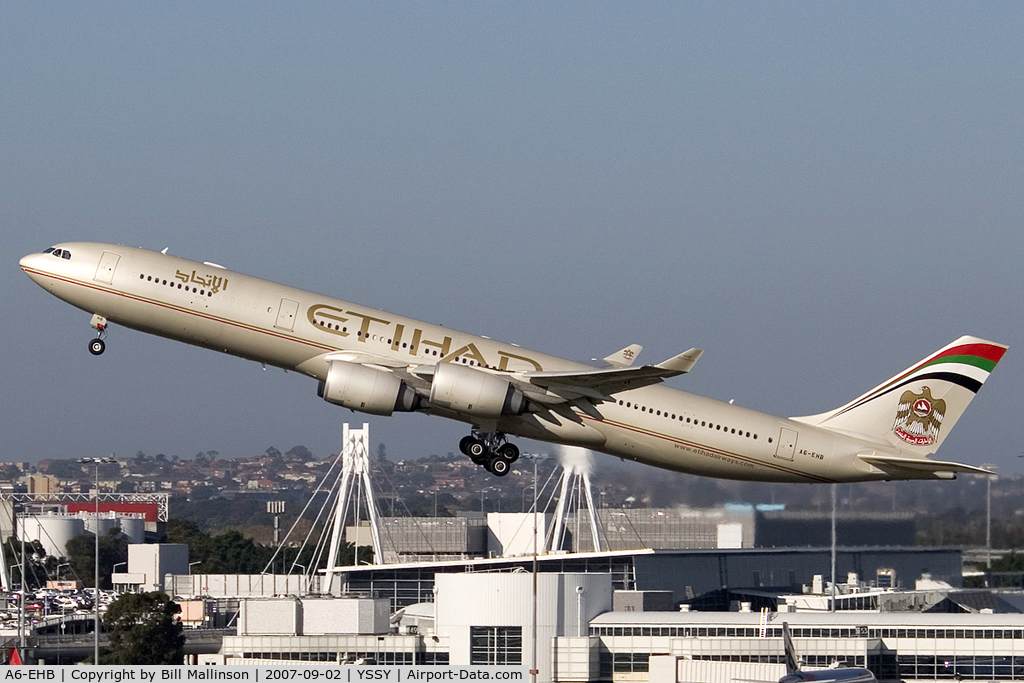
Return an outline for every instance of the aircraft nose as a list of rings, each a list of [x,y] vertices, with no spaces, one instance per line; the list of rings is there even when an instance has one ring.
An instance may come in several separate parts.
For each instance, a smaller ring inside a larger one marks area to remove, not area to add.
[[[33,253],[20,258],[19,265],[23,270],[34,269],[38,267],[39,261],[43,254],[37,253]]]
[[[46,274],[49,270],[46,266],[44,260],[47,255],[40,253],[36,253],[27,255],[20,259],[19,264],[24,273],[31,279],[38,284],[42,285],[46,280]]]

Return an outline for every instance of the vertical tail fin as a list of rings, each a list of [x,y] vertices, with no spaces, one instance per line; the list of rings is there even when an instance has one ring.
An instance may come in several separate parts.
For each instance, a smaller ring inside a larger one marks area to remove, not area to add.
[[[788,676],[799,672],[798,658],[795,651],[789,627],[787,622],[782,622],[782,630],[784,649],[784,658],[786,669],[786,675]]]
[[[883,443],[923,456],[936,451],[1005,352],[1008,346],[969,336],[963,336],[851,402],[831,412],[792,419],[854,436]]]

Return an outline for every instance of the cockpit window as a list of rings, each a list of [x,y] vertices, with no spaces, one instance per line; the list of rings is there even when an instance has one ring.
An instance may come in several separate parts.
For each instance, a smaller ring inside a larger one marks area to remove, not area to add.
[[[67,250],[63,250],[61,255],[63,259],[69,260],[71,259],[71,255],[70,251]]]
[[[69,250],[63,249],[56,249],[52,247],[42,253],[52,253],[53,256],[69,260],[71,259],[71,254]]]
[[[50,248],[45,249],[43,253],[50,253],[54,251],[54,247],[50,247]]]

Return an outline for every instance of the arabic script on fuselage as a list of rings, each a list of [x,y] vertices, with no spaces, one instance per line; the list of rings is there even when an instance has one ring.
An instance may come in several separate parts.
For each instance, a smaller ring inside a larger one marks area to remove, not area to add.
[[[197,284],[209,289],[211,292],[216,293],[227,288],[227,279],[216,275],[198,276],[196,269],[189,273],[176,270],[175,278],[186,284]]]

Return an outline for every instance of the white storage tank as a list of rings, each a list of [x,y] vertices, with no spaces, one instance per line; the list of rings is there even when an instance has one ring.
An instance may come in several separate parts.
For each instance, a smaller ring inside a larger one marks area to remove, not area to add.
[[[105,536],[112,530],[118,528],[118,522],[116,513],[110,512],[109,513],[101,512],[97,521],[97,516],[95,513],[81,512],[77,514],[84,519],[85,527],[86,531],[96,534],[98,526],[100,537]]]
[[[124,516],[119,519],[121,533],[127,538],[128,543],[132,544],[145,542],[145,520],[144,516]]]
[[[36,540],[40,542],[48,554],[54,557],[61,557],[66,556],[66,543],[76,536],[85,533],[85,525],[83,520],[79,518],[65,515],[44,515],[24,518],[19,519],[19,527],[23,526],[26,540]]]

